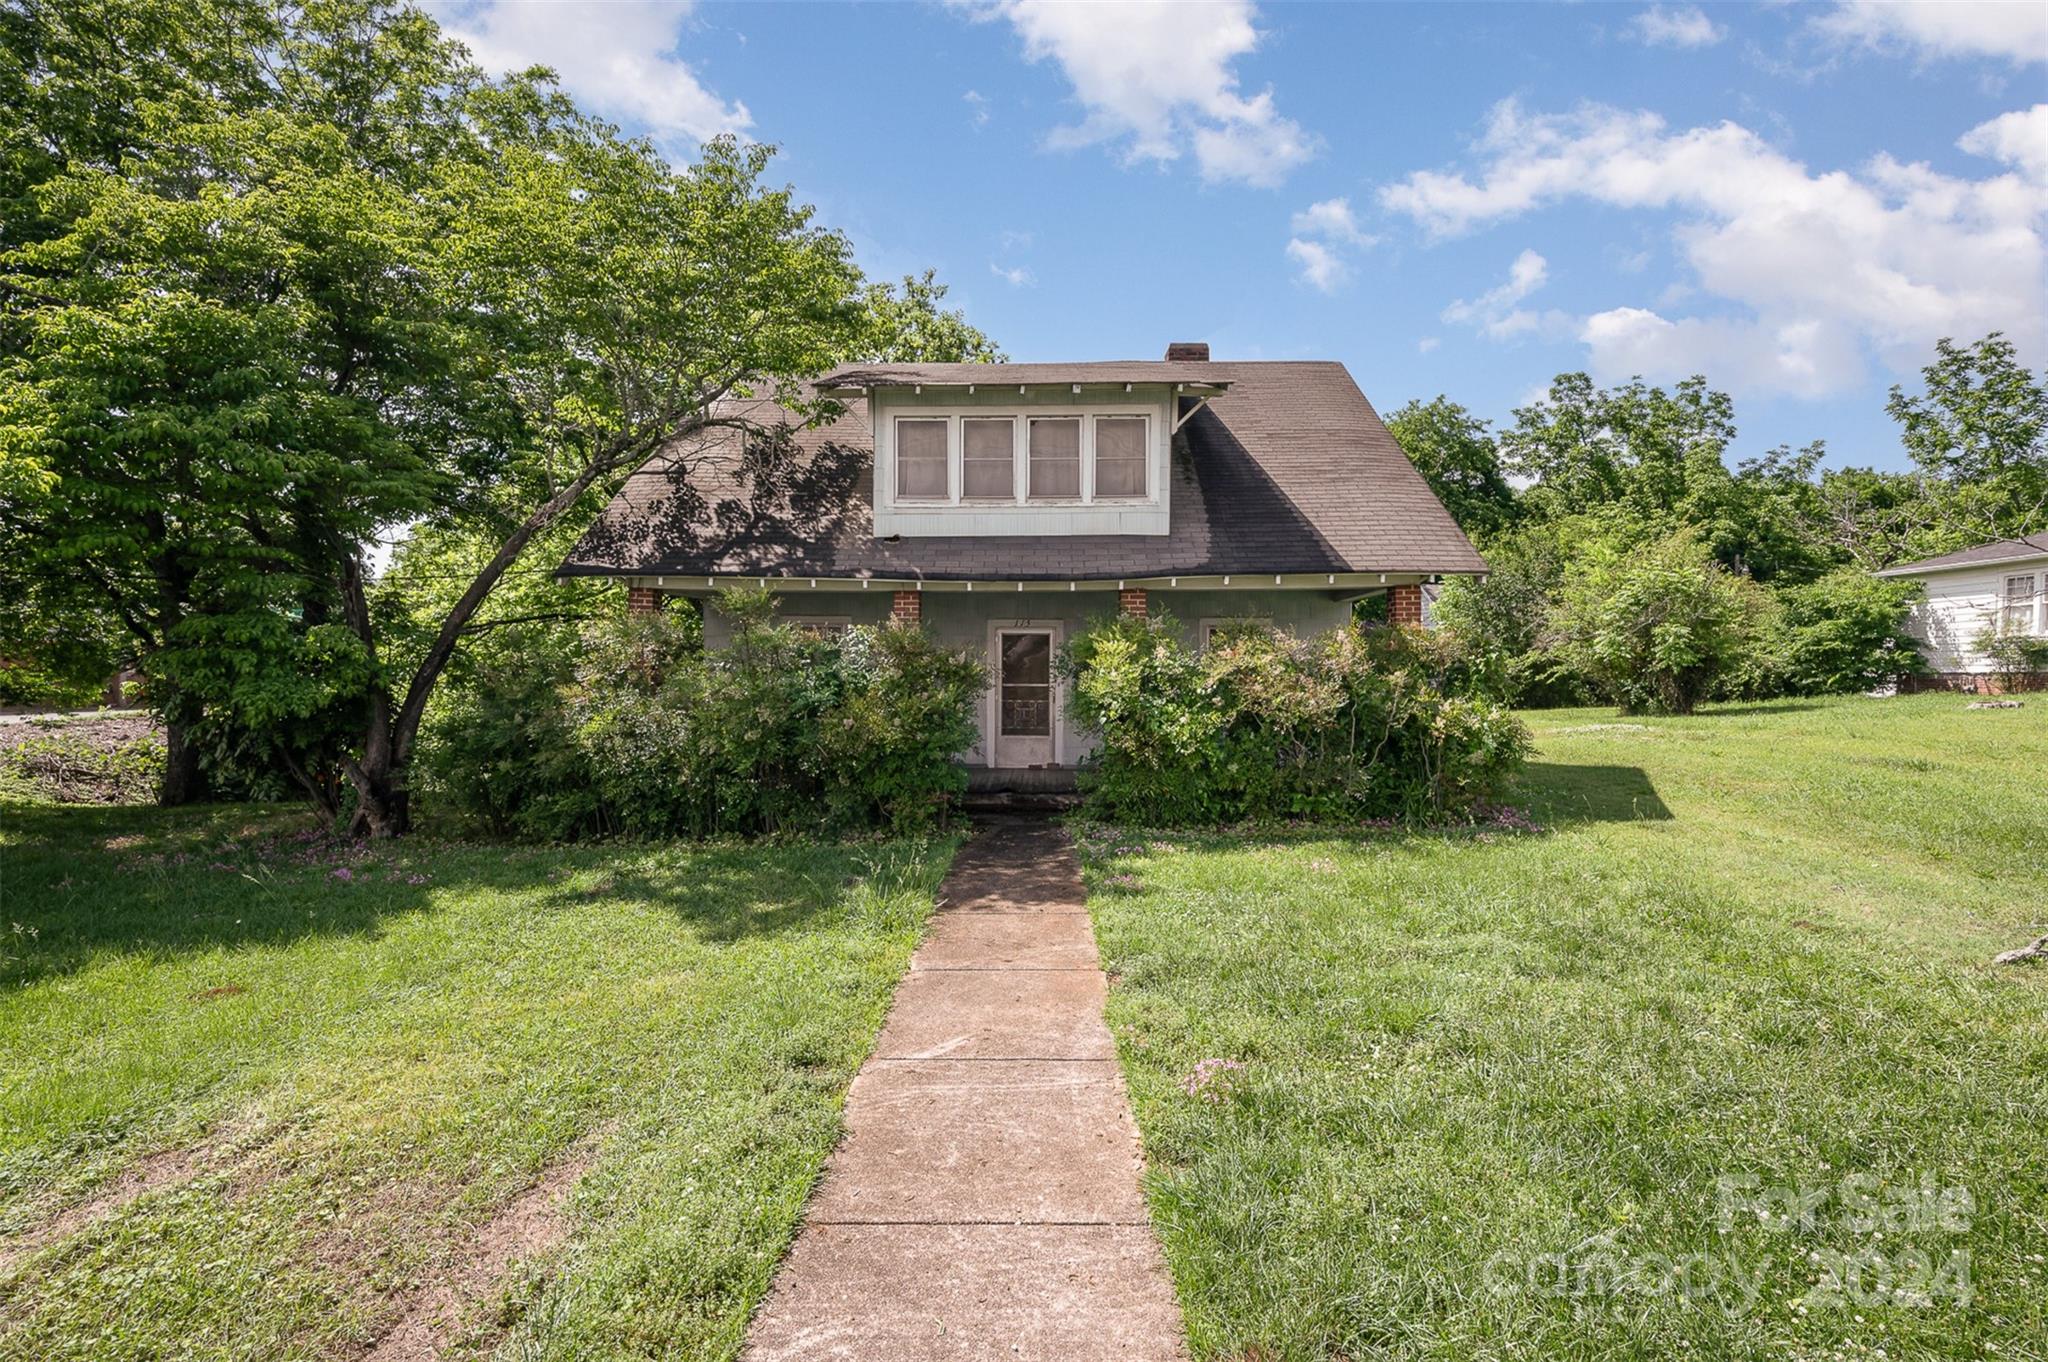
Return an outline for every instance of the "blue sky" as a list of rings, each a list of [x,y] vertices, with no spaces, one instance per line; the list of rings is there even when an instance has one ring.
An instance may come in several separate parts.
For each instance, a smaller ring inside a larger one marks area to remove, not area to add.
[[[1736,395],[1740,456],[1824,437],[1833,462],[1904,466],[1883,401],[1891,382],[1913,383],[1936,338],[2006,330],[2037,369],[2048,359],[2048,5],[1220,4],[689,4],[442,0],[430,6],[493,68],[547,62],[586,104],[686,158],[702,138],[727,129],[780,148],[777,172],[850,237],[873,275],[937,269],[969,316],[1019,360],[1156,357],[1170,339],[1208,339],[1218,358],[1340,358],[1383,412],[1441,391],[1497,422],[1563,370],[1669,382],[1697,371]]]

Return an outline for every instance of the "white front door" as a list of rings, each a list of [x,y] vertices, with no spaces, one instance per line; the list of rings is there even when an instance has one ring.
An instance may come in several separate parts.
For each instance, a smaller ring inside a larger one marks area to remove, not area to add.
[[[1006,768],[1048,766],[1054,763],[1054,727],[1056,720],[1056,688],[1053,675],[1054,633],[1046,628],[1004,627],[995,631],[998,668],[995,709],[994,767]]]

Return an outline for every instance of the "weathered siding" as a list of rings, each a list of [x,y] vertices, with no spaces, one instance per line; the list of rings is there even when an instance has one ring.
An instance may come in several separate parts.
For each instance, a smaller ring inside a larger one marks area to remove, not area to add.
[[[1911,632],[1927,644],[1928,663],[1938,672],[1982,673],[1990,664],[1973,646],[1976,637],[1996,623],[2004,578],[2015,573],[2048,574],[2048,558],[2034,563],[2011,563],[1976,566],[1929,572],[1919,579],[1925,587],[1925,598],[1913,607],[1909,625]]]

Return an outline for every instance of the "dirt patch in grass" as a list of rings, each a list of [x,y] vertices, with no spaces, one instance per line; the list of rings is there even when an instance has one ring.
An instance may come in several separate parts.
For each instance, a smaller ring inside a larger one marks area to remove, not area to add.
[[[62,1211],[40,1225],[0,1244],[0,1279],[9,1275],[20,1262],[42,1249],[108,1219],[143,1197],[187,1183],[203,1169],[206,1151],[202,1149],[170,1150],[148,1155],[98,1191]]]
[[[458,1338],[464,1315],[487,1297],[514,1265],[559,1247],[570,1233],[564,1207],[568,1194],[596,1160],[596,1139],[585,1139],[465,1240],[452,1246],[440,1276],[406,1296],[403,1316],[369,1349],[364,1362],[433,1362]]]

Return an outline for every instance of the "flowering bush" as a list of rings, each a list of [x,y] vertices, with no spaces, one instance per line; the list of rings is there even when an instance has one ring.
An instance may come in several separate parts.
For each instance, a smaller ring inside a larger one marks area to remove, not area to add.
[[[1448,693],[1436,672],[1436,651],[1423,631],[1350,625],[1307,640],[1248,623],[1219,633],[1204,653],[1190,651],[1169,619],[1124,617],[1102,623],[1075,639],[1062,656],[1062,671],[1072,680],[1075,719],[1101,737],[1101,749],[1084,785],[1095,813],[1150,824],[1226,822],[1249,818],[1440,818],[1464,813],[1497,789],[1528,751],[1527,732],[1500,704]]]

